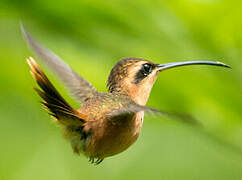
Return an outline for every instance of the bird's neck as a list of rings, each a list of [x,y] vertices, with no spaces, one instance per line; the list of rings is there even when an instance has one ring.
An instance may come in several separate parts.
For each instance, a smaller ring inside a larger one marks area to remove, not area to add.
[[[140,105],[146,105],[147,102],[152,88],[152,86],[142,86],[142,87],[134,85],[130,86],[128,84],[124,84],[120,86],[119,86],[114,89],[113,89],[112,93],[116,93],[123,94],[128,96],[136,103]]]

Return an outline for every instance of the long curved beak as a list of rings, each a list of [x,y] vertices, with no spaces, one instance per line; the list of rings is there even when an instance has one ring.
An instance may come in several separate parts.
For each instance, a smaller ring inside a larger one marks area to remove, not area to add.
[[[228,68],[232,68],[231,67],[221,62],[209,61],[185,61],[183,62],[176,62],[164,64],[158,64],[157,66],[159,71],[176,67],[190,65],[206,65],[219,66]]]

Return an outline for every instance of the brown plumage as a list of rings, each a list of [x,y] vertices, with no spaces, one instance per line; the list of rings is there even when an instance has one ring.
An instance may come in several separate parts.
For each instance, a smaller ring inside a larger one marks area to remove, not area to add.
[[[146,60],[142,58],[133,58],[129,57],[131,58],[124,58],[119,61],[112,69],[108,78],[107,87],[109,91],[109,92],[118,91],[122,91],[123,89],[124,88],[120,87],[120,83],[122,82],[123,78],[128,76],[128,69],[132,67],[132,65],[141,61],[148,62],[151,64],[154,64],[150,61]]]
[[[43,100],[43,105],[56,120],[57,123],[63,127],[65,136],[70,142],[74,152],[78,154],[82,153],[88,157],[92,163],[99,164],[105,158],[119,153],[125,150],[136,141],[140,133],[143,121],[144,111],[153,112],[158,112],[169,116],[169,113],[145,106],[153,85],[155,82],[158,74],[163,70],[178,66],[196,64],[203,64],[229,67],[223,63],[208,61],[192,61],[162,64],[156,64],[147,60],[139,58],[126,58],[119,61],[113,68],[109,76],[107,85],[109,92],[105,93],[98,92],[91,84],[75,72],[56,55],[52,52],[36,42],[32,36],[21,26],[22,32],[30,47],[58,76],[69,89],[72,95],[83,104],[77,111],[69,105],[58,92],[47,78],[33,58],[27,60],[31,69],[31,73],[41,89],[34,88]]]
[[[78,110],[73,109],[63,98],[54,87],[32,57],[30,57],[27,61],[31,69],[31,73],[34,78],[41,89],[34,88],[43,100],[42,104],[44,105],[45,109],[49,111],[49,114],[55,118],[57,123],[63,127],[65,136],[70,140],[74,152],[78,154],[81,152],[90,158],[91,162],[99,163],[106,157],[114,155],[123,151],[136,141],[141,130],[143,115],[143,111],[161,112],[155,109],[137,104],[125,94],[115,93],[100,93],[96,92],[92,97],[87,99],[81,108]]]
[[[31,71],[30,72],[38,84],[41,89],[42,90],[35,88],[34,89],[39,95],[43,100],[42,104],[44,105],[45,109],[46,109],[51,113],[49,114],[59,120],[60,123],[64,125],[72,125],[79,126],[84,124],[85,122],[85,117],[79,113],[68,104],[58,92],[48,79],[46,76],[31,56],[27,61],[31,69]]]

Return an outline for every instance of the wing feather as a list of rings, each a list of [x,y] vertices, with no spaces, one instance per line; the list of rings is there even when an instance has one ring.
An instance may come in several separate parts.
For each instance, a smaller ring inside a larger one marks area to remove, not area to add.
[[[123,106],[116,110],[114,110],[108,114],[108,115],[112,117],[119,116],[132,113],[136,113],[142,111],[144,111],[150,114],[153,114],[165,116],[171,119],[181,121],[190,124],[197,125],[201,126],[201,125],[195,118],[188,114],[180,113],[169,112],[161,110],[160,110],[146,106],[142,106],[135,103],[130,103],[132,104],[127,104]]]
[[[71,69],[69,65],[64,62],[61,58],[51,51],[40,44],[31,36],[29,32],[27,32],[24,28],[22,24],[21,27],[21,31],[29,46],[41,60],[49,66],[57,75],[64,84],[69,88],[70,92],[75,98],[83,103],[95,93],[97,92],[95,88],[87,81],[82,77]]]
[[[131,104],[130,104],[123,106],[120,108],[116,110],[114,110],[107,115],[112,116],[116,116],[132,113],[136,113],[142,111],[153,112],[160,113],[160,111],[154,108],[149,107],[147,106],[143,106],[133,103]]]

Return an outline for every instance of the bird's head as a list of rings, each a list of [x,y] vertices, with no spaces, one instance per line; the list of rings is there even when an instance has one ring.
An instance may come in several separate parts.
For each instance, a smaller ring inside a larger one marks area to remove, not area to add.
[[[208,61],[190,61],[178,62],[163,64],[157,64],[145,59],[137,58],[124,58],[119,61],[112,69],[109,76],[107,86],[110,93],[116,92],[125,94],[131,97],[136,103],[141,105],[145,105],[148,99],[151,90],[159,73],[164,70],[180,66],[191,65],[212,65],[216,66],[229,67],[229,66],[220,62]]]

